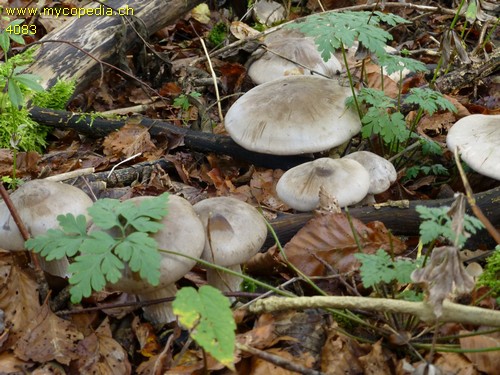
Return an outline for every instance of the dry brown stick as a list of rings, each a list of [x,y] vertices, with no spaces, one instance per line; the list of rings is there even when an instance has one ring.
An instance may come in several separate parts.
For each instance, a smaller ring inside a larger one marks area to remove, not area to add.
[[[323,375],[325,373],[311,369],[292,362],[288,359],[283,358],[277,355],[271,354],[267,352],[263,351],[241,343],[236,343],[237,349],[247,352],[259,358],[290,371],[291,371],[306,375]]]
[[[500,245],[500,234],[484,214],[481,209],[477,206],[473,191],[472,190],[469,183],[462,166],[460,162],[460,158],[458,154],[458,148],[455,148],[454,153],[455,162],[459,171],[466,192],[466,196],[470,206],[474,214],[483,224],[488,232],[495,240]]]

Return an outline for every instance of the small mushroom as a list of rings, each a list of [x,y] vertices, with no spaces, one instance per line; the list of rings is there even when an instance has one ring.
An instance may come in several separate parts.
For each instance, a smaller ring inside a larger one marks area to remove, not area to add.
[[[299,165],[285,172],[277,183],[276,190],[278,197],[290,207],[300,211],[309,211],[318,207],[320,189],[323,188],[325,193],[336,198],[340,207],[344,207],[358,203],[367,195],[369,189],[370,179],[369,174],[365,168],[355,160],[347,159],[341,159],[321,158],[313,161]]]
[[[286,11],[283,5],[277,2],[269,0],[260,0],[256,1],[253,7],[253,15],[255,20],[261,24],[271,27],[274,23],[282,21],[286,18]]]
[[[201,258],[205,260],[241,273],[241,265],[258,252],[264,243],[267,233],[267,227],[263,218],[253,206],[234,198],[226,197],[217,197],[203,200],[195,204],[194,208],[204,225],[206,232],[206,240],[204,250]],[[209,284],[223,291],[239,291],[242,278],[213,269],[207,268],[207,280]]]
[[[70,213],[75,216],[82,215],[88,217],[87,210],[93,203],[89,196],[81,190],[73,186],[57,182],[39,179],[26,182],[13,192],[10,197],[20,217],[32,237],[45,234],[47,230],[59,228],[57,216]],[[24,240],[5,203],[3,200],[0,204],[0,246],[8,250],[16,251],[25,249]],[[46,261],[40,258],[42,268],[48,273],[61,277],[69,277],[67,269],[68,263],[66,257],[60,260]]]
[[[344,159],[351,159],[356,161],[362,165],[368,172],[370,177],[370,183],[367,197],[365,197],[364,202],[369,203],[374,203],[375,201],[373,195],[382,193],[388,189],[397,179],[397,173],[392,163],[380,156],[371,152],[365,151],[358,151],[345,156]]]
[[[170,194],[168,204],[168,213],[162,220],[163,228],[151,236],[157,241],[159,249],[169,250],[181,253],[196,258],[202,254],[205,243],[205,234],[203,226],[190,203],[186,199]],[[115,290],[137,295],[140,301],[146,301],[175,296],[177,289],[174,283],[184,276],[197,262],[184,257],[162,253],[160,282],[156,287],[144,280],[136,273],[131,271],[128,267],[123,271],[122,278],[116,283],[108,285],[108,289]],[[143,307],[145,317],[154,324],[165,324],[175,320],[170,301]],[[135,197],[130,200],[138,203],[151,197]]]
[[[255,59],[248,69],[248,73],[253,82],[259,85],[284,76],[295,75],[306,75],[319,73],[319,77],[323,75],[330,78],[343,69],[340,63],[333,55],[326,63],[322,58],[313,40],[305,37],[298,37],[292,38],[285,38],[268,42],[265,49],[261,48],[257,49],[251,56]]]
[[[341,144],[349,140],[361,130],[361,123],[357,115],[353,110],[346,108],[344,103],[346,98],[351,95],[351,89],[340,85],[337,81],[313,76],[290,76],[271,81],[255,87],[247,92],[234,103],[226,114],[225,127],[234,141],[246,149],[266,154],[287,155],[324,151]]]
[[[451,128],[448,133],[446,141],[449,149],[453,151],[457,148],[462,158],[471,168],[479,173],[500,181],[500,115],[483,115],[475,114],[463,118],[457,121]]]

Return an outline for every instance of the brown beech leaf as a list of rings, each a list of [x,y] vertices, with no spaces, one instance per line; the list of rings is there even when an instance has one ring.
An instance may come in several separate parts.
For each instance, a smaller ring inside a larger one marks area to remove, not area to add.
[[[9,352],[2,352],[0,355],[0,374],[14,374],[29,373],[28,370],[35,365],[33,364],[35,363],[22,361],[13,354]]]
[[[127,124],[119,130],[108,135],[103,142],[103,153],[108,156],[125,157],[130,157],[138,153],[142,153],[155,150],[156,147],[152,141],[148,130],[146,127],[135,124]]]
[[[364,369],[365,374],[379,375],[392,374],[395,367],[395,359],[391,352],[384,350],[381,344],[381,340],[372,345],[372,350],[366,355],[358,358]]]
[[[0,309],[4,311],[5,315],[5,325],[8,331],[9,338],[3,347],[6,348],[14,344],[22,333],[28,322],[32,322],[37,316],[40,308],[37,284],[30,276],[15,265],[9,264],[9,259],[0,261]]]
[[[486,352],[466,352],[464,354],[474,365],[478,370],[490,375],[498,374],[500,367],[500,357],[497,351],[490,351]],[[477,350],[496,347],[500,347],[500,335],[497,333],[466,337],[462,337],[459,339],[461,348],[469,350],[472,349]],[[468,334],[468,331],[461,331],[460,334]]]
[[[149,323],[141,323],[138,317],[135,317],[132,323],[132,329],[135,334],[140,346],[140,352],[143,356],[147,357],[151,357],[157,354],[160,349],[160,345],[157,337],[154,331],[153,326]]]
[[[97,329],[96,331],[88,336],[79,343],[77,349],[78,359],[72,365],[74,373],[83,374],[97,374],[120,375],[131,374],[131,366],[128,359],[127,352],[113,339],[108,318],[106,318]]]
[[[72,359],[76,359],[77,355],[76,351],[77,341],[83,339],[83,334],[75,328],[72,323],[56,316],[45,303],[40,308],[36,317],[29,322],[25,322],[26,328],[14,347],[14,353],[20,358],[25,361],[30,360],[43,363],[54,360],[62,364],[68,365]]]
[[[425,267],[414,271],[411,276],[412,280],[417,283],[422,283],[426,285],[429,303],[433,306],[434,313],[438,318],[442,313],[442,306],[444,299],[448,297],[454,290],[460,293],[470,292],[475,285],[473,277],[468,274],[460,258],[459,251],[456,247],[450,246],[441,246],[433,249],[430,259]]]
[[[331,267],[343,273],[358,269],[359,263],[353,255],[359,251],[347,217],[344,213],[318,213],[285,245],[284,250],[288,260],[308,276],[324,276],[329,273]],[[391,249],[396,254],[400,254],[405,248],[404,244],[398,239],[390,234],[382,222],[373,222],[365,224],[355,218],[351,218],[353,226],[356,231],[356,235],[360,243],[363,253],[373,254],[380,248],[387,250]]]

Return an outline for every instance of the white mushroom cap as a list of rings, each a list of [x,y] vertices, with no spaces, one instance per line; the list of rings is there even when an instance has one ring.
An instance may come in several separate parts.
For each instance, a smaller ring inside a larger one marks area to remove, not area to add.
[[[386,191],[397,178],[397,173],[392,163],[378,155],[368,151],[358,151],[345,156],[344,158],[355,160],[363,166],[368,172],[370,176],[370,184],[368,192],[370,194],[378,194]]]
[[[248,73],[254,83],[261,84],[284,76],[295,75],[308,75],[313,73],[311,71],[320,73],[332,78],[338,72],[342,70],[342,66],[336,57],[332,56],[327,62],[324,62],[313,40],[309,38],[301,37],[303,38],[285,38],[267,43],[267,51],[263,52],[262,49],[257,49],[253,54],[254,57],[261,55],[249,66]]]
[[[336,198],[340,207],[352,205],[359,202],[367,195],[370,182],[370,178],[366,169],[355,160],[347,159],[341,159],[321,158],[310,162],[302,164],[285,172],[277,183],[276,190],[279,198],[284,201],[287,205],[297,210],[304,211],[309,211],[317,208],[319,201],[319,195],[320,189],[322,186],[326,193]]]
[[[150,235],[158,242],[158,248],[178,252],[196,258],[202,254],[205,242],[205,234],[203,226],[190,203],[181,197],[170,194],[167,207],[168,212],[161,222],[164,226],[157,233]],[[197,262],[184,257],[163,253],[161,253],[162,257],[160,267],[160,280],[157,286],[151,285],[138,274],[131,271],[128,267],[123,271],[121,280],[107,287],[112,290],[117,290],[137,295],[142,302],[160,298],[173,297],[177,291],[175,282],[187,274]],[[164,324],[176,320],[171,307],[171,303],[162,303],[143,307],[145,317],[154,324]],[[135,197],[129,200],[139,203],[152,197]]]
[[[33,180],[25,183],[12,193],[10,197],[20,217],[31,236],[35,236],[46,233],[48,229],[60,228],[57,216],[69,213],[73,214],[74,216],[83,215],[88,218],[87,210],[93,203],[89,196],[81,190],[73,186],[57,182],[46,180]],[[0,246],[8,250],[25,250],[24,244],[25,242],[6,205],[4,201],[0,201],[0,235],[1,241]]]
[[[234,103],[227,113],[225,120],[225,127],[234,141],[245,148],[257,152],[278,155],[290,155],[323,151],[339,145],[347,141],[361,130],[361,123],[356,113],[352,110],[345,107],[345,99],[352,95],[349,87],[340,86],[337,80],[331,80],[314,76],[289,76],[259,85],[247,92]]]
[[[201,258],[212,263],[229,268],[237,272],[241,272],[240,264],[245,262],[259,251],[267,237],[267,226],[264,219],[254,207],[237,199],[229,197],[217,197],[203,200],[195,204],[194,208],[206,228],[206,240],[204,250]],[[224,291],[238,290],[242,279],[211,269],[207,269],[207,279],[210,284]]]
[[[174,195],[170,195],[167,204],[168,212],[161,222],[164,226],[158,232],[151,235],[158,243],[158,248],[182,253],[192,257],[197,258],[202,254],[205,242],[205,232],[202,224],[195,212],[192,206],[186,199]],[[174,283],[185,275],[197,262],[184,257],[161,253],[162,257],[161,264],[161,273],[159,286],[168,285]],[[158,288],[158,286],[153,286],[128,269],[117,283],[112,284],[111,288],[123,291],[129,293],[140,294],[143,292]],[[130,201],[139,203],[152,197],[132,197]]]
[[[449,131],[447,137],[447,146],[453,152],[458,146],[458,151],[465,162],[473,169],[479,173],[495,179],[500,180],[500,115],[483,115],[475,114],[463,118],[456,122]]]

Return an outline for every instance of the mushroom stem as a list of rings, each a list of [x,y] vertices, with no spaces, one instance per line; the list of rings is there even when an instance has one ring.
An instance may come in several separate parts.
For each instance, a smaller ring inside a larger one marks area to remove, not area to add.
[[[241,277],[235,276],[226,272],[221,271],[214,269],[207,269],[207,283],[223,292],[232,292],[239,291],[241,284],[243,280]],[[239,264],[231,266],[226,266],[225,268],[238,273],[242,272],[241,268]]]
[[[67,257],[57,260],[46,261],[43,257],[39,257],[39,261],[41,269],[48,274],[57,276],[63,278],[68,278],[72,275],[68,271],[69,262]]]
[[[146,319],[155,325],[161,325],[169,323],[176,320],[176,316],[173,312],[171,302],[163,302],[155,304],[143,306],[144,315]],[[170,284],[170,285],[157,289],[149,290],[137,295],[140,301],[151,301],[153,300],[174,297],[177,291],[175,284]]]

